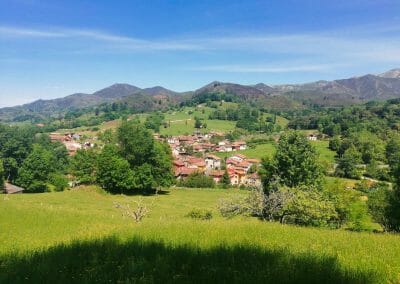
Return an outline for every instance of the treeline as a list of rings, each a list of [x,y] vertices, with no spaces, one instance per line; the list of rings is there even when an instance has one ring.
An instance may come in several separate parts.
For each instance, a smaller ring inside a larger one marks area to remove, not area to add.
[[[289,112],[286,115],[290,121],[287,127],[294,129],[319,129],[321,132],[330,136],[341,135],[347,135],[352,132],[358,132],[364,130],[380,135],[384,135],[389,131],[400,130],[400,98],[383,102],[370,102],[364,105],[360,105],[340,108],[314,109],[309,109],[301,111]]]
[[[291,132],[281,137],[276,153],[272,159],[263,159],[260,174],[262,178],[264,191],[262,195],[248,200],[254,213],[263,218],[271,220],[302,225],[336,227],[345,227],[352,230],[371,230],[370,224],[372,220],[378,223],[387,231],[400,231],[400,160],[390,166],[390,170],[394,183],[392,190],[386,183],[375,183],[371,186],[364,186],[364,183],[360,183],[356,190],[346,190],[343,185],[338,184],[326,185],[322,169],[318,163],[316,150],[304,136],[296,132]],[[365,193],[368,197],[368,201],[364,202],[361,198]]]
[[[237,108],[219,108],[214,111],[209,115],[209,119],[227,120],[232,121],[237,121],[236,126],[237,128],[241,128],[251,132],[259,131],[269,133],[276,132],[280,132],[281,128],[276,122],[276,115],[265,117],[261,111],[256,108],[245,105],[241,105]]]
[[[2,166],[2,175],[0,178],[3,182],[4,179],[21,186],[32,192],[41,192],[49,190],[62,190],[68,186],[65,176],[68,169],[68,153],[64,145],[58,142],[52,143],[48,135],[43,133],[41,128],[32,126],[12,126],[0,125],[0,163]]]
[[[152,134],[141,124],[137,121],[124,121],[116,132],[108,131],[99,136],[105,144],[103,148],[94,148],[79,150],[74,156],[70,157],[64,145],[58,142],[51,142],[47,134],[41,133],[42,129],[33,126],[15,127],[0,125],[0,179],[2,185],[5,179],[12,183],[25,188],[27,192],[61,191],[68,187],[68,181],[79,184],[97,184],[109,192],[127,193],[137,191],[146,191],[162,186],[170,186],[174,181],[172,170],[172,156],[168,145],[154,140]]]
[[[71,158],[71,173],[76,179],[76,181],[82,184],[97,184],[109,192],[118,193],[127,193],[141,191],[148,191],[160,187],[168,187],[174,183],[174,178],[172,170],[172,157],[170,149],[167,144],[154,140],[152,134],[141,124],[135,121],[124,121],[121,126],[117,129],[116,133],[112,133],[105,146],[101,149],[80,150]]]
[[[398,153],[397,146],[400,141],[398,131],[400,128],[400,100],[396,99],[383,102],[371,102],[363,105],[332,109],[310,109],[299,112],[286,114],[290,119],[288,127],[294,129],[316,129],[320,132],[330,137],[329,148],[337,153],[336,157],[338,165],[335,172],[337,176],[352,178],[360,178],[362,174],[374,178],[381,180],[391,180],[391,176],[389,172],[390,167],[393,167],[393,161],[397,159]]]

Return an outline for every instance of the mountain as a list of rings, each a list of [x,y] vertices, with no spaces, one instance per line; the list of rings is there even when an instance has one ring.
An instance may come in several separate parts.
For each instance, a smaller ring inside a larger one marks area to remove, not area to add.
[[[300,104],[289,98],[284,96],[279,96],[275,89],[267,85],[261,83],[253,86],[242,85],[215,81],[195,91],[191,99],[195,103],[203,103],[211,99],[223,99],[228,101],[245,102],[269,109],[283,110],[296,108],[300,107]]]
[[[400,68],[398,69],[393,69],[378,75],[379,77],[386,78],[400,78]]]
[[[134,86],[127,84],[114,84],[106,88],[100,90],[92,94],[95,96],[109,100],[112,99],[116,99],[120,98],[125,97],[134,93],[141,91],[141,89],[135,86]]]
[[[340,106],[365,102],[375,100],[384,100],[400,97],[400,77],[395,77],[399,69],[395,69],[380,75],[373,75],[369,74],[363,76],[331,81],[319,81],[305,84],[289,85],[284,85],[274,86],[278,93],[282,95],[300,102],[308,104],[314,104],[322,106]]]
[[[25,104],[21,106],[1,108],[0,111],[0,121],[21,121],[34,118],[42,118],[54,116],[64,113],[69,110],[86,108],[96,106],[105,103],[110,103],[125,99],[125,98],[132,97],[129,101],[131,102],[137,98],[141,102],[145,100],[144,95],[158,99],[162,98],[166,98],[173,95],[177,95],[177,93],[162,87],[156,87],[143,89],[129,84],[114,84],[91,94],[79,93],[74,94],[61,98],[46,100],[40,99],[31,103]],[[148,101],[146,105],[150,105]]]
[[[253,87],[264,92],[265,93],[271,93],[277,91],[272,87],[263,83],[259,83],[253,86]]]
[[[123,84],[115,84],[90,94],[78,93],[61,98],[50,100],[40,100],[20,106],[0,109],[0,121],[21,121],[36,118],[42,118],[58,116],[70,110],[97,106],[104,103],[122,102],[136,111],[146,111],[154,109],[162,109],[169,106],[184,103],[192,104],[205,102],[209,100],[222,100],[244,102],[269,109],[284,110],[305,107],[310,105],[327,106],[341,106],[362,103],[374,100],[383,100],[395,98],[400,98],[400,69],[393,69],[378,75],[367,75],[330,81],[319,81],[303,84],[288,84],[272,86],[261,83],[254,85],[244,85],[232,83],[215,81],[204,86],[192,92],[178,93],[160,86],[142,89],[133,85]]]
[[[266,95],[264,92],[252,86],[249,86],[231,83],[227,83],[215,81],[211,83],[202,87],[194,92],[194,97],[203,95],[204,94],[211,94],[215,93],[222,94],[231,94],[239,97],[245,100],[253,99],[257,99],[261,97],[265,97]]]

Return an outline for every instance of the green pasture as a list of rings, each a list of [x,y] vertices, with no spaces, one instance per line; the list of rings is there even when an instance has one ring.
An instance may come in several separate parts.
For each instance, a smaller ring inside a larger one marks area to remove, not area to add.
[[[244,195],[247,191],[214,189],[171,189],[158,195],[146,196],[129,196],[104,194],[93,188],[53,193],[0,196],[0,283],[197,283],[383,283],[400,282],[400,236],[388,234],[358,233],[348,231],[298,227],[266,222],[250,217],[221,218],[217,209],[218,199]],[[133,205],[140,200],[149,207],[150,213],[140,224],[123,215],[123,210],[116,208],[115,202]],[[214,217],[210,220],[196,220],[185,216],[193,209],[210,210]]]

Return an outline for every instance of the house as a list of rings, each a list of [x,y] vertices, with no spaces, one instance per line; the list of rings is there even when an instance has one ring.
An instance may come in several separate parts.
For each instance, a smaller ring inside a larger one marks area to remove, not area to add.
[[[19,194],[23,193],[23,192],[25,189],[14,185],[7,182],[6,182],[4,186],[4,193],[9,194]]]
[[[244,184],[246,174],[243,170],[239,169],[231,168],[227,170],[230,177],[231,184],[233,185],[237,185]]]
[[[242,154],[236,154],[232,156],[231,155],[230,159],[235,160],[241,162],[246,159],[246,156]]]
[[[246,142],[242,141],[236,141],[238,142],[233,142],[232,145],[232,150],[235,151],[242,150],[246,150],[247,148]]]
[[[207,154],[205,158],[206,168],[207,170],[211,170],[220,169],[221,167],[221,158],[218,157],[218,156],[211,154]]]
[[[213,170],[209,173],[209,177],[210,175],[216,183],[219,183],[221,181],[223,174],[224,176],[225,171],[223,170]]]
[[[204,159],[203,158],[199,158],[191,156],[187,156],[189,157],[186,157],[186,161],[185,166],[191,168],[196,168],[201,172],[203,172],[206,168],[206,163]]]
[[[317,141],[318,138],[316,134],[311,134],[307,136],[307,139],[311,141]]]
[[[253,164],[247,161],[248,160],[244,160],[240,162],[236,165],[236,166],[237,169],[241,169],[245,171],[247,173],[251,167],[252,165]]]
[[[198,171],[199,170],[195,168],[191,168],[183,167],[175,170],[175,176],[178,180],[180,179],[184,179],[188,177],[191,174]]]

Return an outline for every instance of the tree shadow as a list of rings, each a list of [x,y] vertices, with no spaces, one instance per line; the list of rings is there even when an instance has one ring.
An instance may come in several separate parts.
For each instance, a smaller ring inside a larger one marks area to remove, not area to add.
[[[157,189],[159,190],[153,189],[149,190],[143,190],[125,191],[121,193],[128,196],[146,196],[163,195],[169,195],[170,193],[170,191],[169,190]],[[122,194],[120,193],[114,193],[117,194]]]
[[[257,247],[239,246],[222,246],[210,249],[203,249],[191,246],[184,246],[172,247],[160,242],[151,242],[136,238],[124,243],[112,237],[100,240],[75,242],[67,245],[60,245],[38,252],[22,255],[8,255],[0,256],[0,283],[176,283],[370,283],[379,282],[378,274],[371,271],[356,271],[343,269],[334,257],[325,257],[309,254],[295,255],[285,250],[263,250]]]

